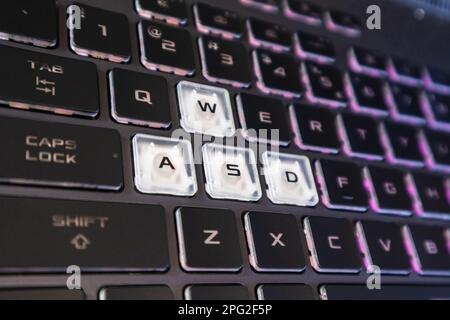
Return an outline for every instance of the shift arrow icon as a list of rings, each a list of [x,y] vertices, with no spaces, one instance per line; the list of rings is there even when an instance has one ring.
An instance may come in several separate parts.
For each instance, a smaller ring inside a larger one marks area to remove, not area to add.
[[[82,251],[87,250],[88,247],[91,243],[89,239],[85,236],[81,234],[79,234],[73,238],[70,243],[74,246],[76,250]]]

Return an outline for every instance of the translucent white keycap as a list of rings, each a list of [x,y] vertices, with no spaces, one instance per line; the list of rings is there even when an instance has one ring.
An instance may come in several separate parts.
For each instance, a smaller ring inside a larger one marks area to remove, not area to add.
[[[257,201],[261,198],[262,194],[254,152],[250,149],[227,147],[215,144],[207,144],[203,146],[203,157],[206,180],[206,191],[212,198],[221,199],[232,199],[244,201]]]
[[[224,89],[211,86],[203,85],[186,81],[183,81],[178,84],[177,88],[180,112],[181,116],[181,125],[187,132],[203,134],[220,137],[228,137],[233,136],[236,130],[232,111],[231,100],[228,91]]]
[[[319,200],[309,159],[305,156],[301,156],[284,154],[280,154],[272,152],[265,152],[262,158],[264,173],[268,187],[267,194],[270,200],[276,204],[284,204],[300,206],[315,206]]]
[[[174,139],[138,134],[132,139],[133,146],[136,188],[142,193],[155,194],[166,194],[178,196],[193,196],[197,191],[197,184],[191,142],[184,140],[174,140]]]

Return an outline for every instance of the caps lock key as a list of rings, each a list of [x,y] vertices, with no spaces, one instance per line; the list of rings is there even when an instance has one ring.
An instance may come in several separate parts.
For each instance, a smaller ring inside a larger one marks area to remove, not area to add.
[[[4,152],[0,152],[0,183],[73,188],[93,189],[115,191],[121,189],[123,182],[122,169],[121,142],[119,134],[115,130],[62,124],[52,122],[36,121],[5,117],[0,117],[0,144]]]

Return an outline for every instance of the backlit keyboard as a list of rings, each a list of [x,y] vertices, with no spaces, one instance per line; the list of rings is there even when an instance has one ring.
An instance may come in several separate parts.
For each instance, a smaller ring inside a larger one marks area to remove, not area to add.
[[[450,66],[448,62],[450,23],[431,15],[426,21],[416,21],[410,7],[381,1],[387,10],[382,30],[366,29],[366,7],[376,1],[349,1],[281,0],[79,0],[17,0],[0,2],[0,184],[0,299],[123,299],[252,300],[379,299],[450,299]],[[368,290],[367,279],[374,274],[381,277],[382,289]],[[69,276],[81,277],[82,288],[66,289]]]

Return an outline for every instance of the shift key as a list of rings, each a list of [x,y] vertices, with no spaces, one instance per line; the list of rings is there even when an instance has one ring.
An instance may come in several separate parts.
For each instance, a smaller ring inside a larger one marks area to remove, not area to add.
[[[169,260],[167,240],[167,229],[164,210],[161,206],[133,204],[93,202],[7,197],[0,197],[0,209],[2,220],[0,224],[0,273],[73,273],[78,270],[82,272],[163,272],[169,268]]]
[[[0,144],[3,150],[0,154],[0,183],[12,184],[46,186],[53,187],[117,191],[121,189],[123,185],[122,152],[120,135],[115,130],[91,127],[5,117],[0,117]]]
[[[46,111],[64,115],[75,115],[93,118],[99,114],[99,101],[97,68],[93,63],[25,50],[4,46],[0,46],[0,96],[0,101],[12,107],[23,109],[28,109]]]

